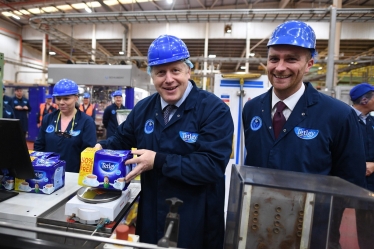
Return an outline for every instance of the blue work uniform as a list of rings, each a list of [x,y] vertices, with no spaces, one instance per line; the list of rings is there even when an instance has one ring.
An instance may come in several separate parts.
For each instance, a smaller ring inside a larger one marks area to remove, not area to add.
[[[351,107],[342,102],[315,90],[310,83],[305,83],[305,90],[282,129],[278,138],[275,139],[272,123],[271,111],[272,107],[272,88],[267,92],[247,102],[243,110],[243,126],[245,138],[245,145],[247,153],[245,160],[245,165],[292,171],[324,175],[338,176],[361,187],[365,186],[365,177],[366,165],[361,133],[357,121],[357,116]],[[329,216],[329,203],[326,196],[317,195],[311,239],[311,248],[321,248],[325,247]],[[338,205],[337,210],[334,209],[329,237],[330,245],[339,243],[339,228],[345,205]]]
[[[3,98],[3,103],[11,106],[12,108],[13,106],[12,107],[13,104],[13,98],[6,95],[4,95]]]
[[[368,249],[373,247],[374,239],[372,235],[372,228],[374,224],[374,211],[372,205],[367,208],[365,204],[362,209],[356,209],[356,221],[357,233],[358,241],[360,249]],[[370,114],[366,117],[365,122],[358,116],[357,116],[357,120],[364,138],[363,142],[365,148],[366,162],[374,162],[374,118]],[[374,174],[370,174],[372,175],[366,176],[366,188],[374,193]],[[362,115],[360,111],[356,110],[356,112],[358,115]]]
[[[66,172],[79,172],[81,159],[81,152],[88,147],[94,147],[96,143],[96,128],[92,118],[79,110],[77,110],[74,120],[74,125],[72,130],[72,119],[66,129],[66,131],[72,136],[70,137],[59,136],[54,132],[60,130],[60,121],[57,123],[60,110],[55,110],[55,111],[43,117],[42,124],[40,128],[38,136],[34,144],[34,151],[53,152],[60,154],[60,159],[66,161]]]
[[[366,167],[363,144],[360,138],[362,137],[357,121],[357,116],[351,107],[342,102],[315,90],[310,83],[306,83],[306,90],[297,103],[276,141],[272,127],[271,102],[272,88],[267,92],[247,102],[243,110],[243,120],[245,139],[245,145],[247,153],[245,161],[246,165],[308,173],[338,176],[359,186],[364,186]]]
[[[151,150],[156,152],[153,169],[141,174],[141,193],[138,214],[136,231],[142,242],[157,244],[157,241],[163,237],[166,216],[169,211],[169,205],[164,201],[168,198],[176,197],[184,202],[178,209],[180,219],[178,247],[198,249],[223,248],[224,229],[225,170],[232,150],[233,128],[233,123],[229,107],[224,102],[214,95],[208,92],[197,88],[192,80],[193,88],[187,97],[172,116],[169,122],[165,126],[162,112],[160,95],[156,93],[138,102],[127,118],[118,128],[114,136],[100,142],[104,148],[115,149],[129,149],[134,148]]]
[[[21,106],[22,107],[27,106],[28,108],[28,110],[23,110],[25,109],[20,110],[14,109],[15,118],[20,120],[21,126],[23,131],[26,132],[28,131],[28,114],[31,110],[31,107],[28,99],[24,97],[20,98],[20,99],[15,96],[12,100],[12,104],[13,108],[17,106]]]
[[[109,106],[104,110],[103,119],[102,123],[103,122],[105,129],[106,127],[106,132],[107,138],[108,138],[114,134],[119,124],[118,123],[117,119],[116,110],[122,109],[126,109],[125,106],[121,105],[119,108],[116,104],[113,104]]]
[[[2,115],[3,118],[14,119],[15,117],[15,113],[14,115],[13,108],[9,105],[4,103],[3,106],[3,117]]]
[[[374,162],[374,118],[369,114],[366,119],[366,123],[364,123],[358,116],[357,119],[358,123],[364,138],[364,145],[366,158],[366,162]],[[366,188],[371,191],[374,192],[374,174],[372,174],[366,177]]]

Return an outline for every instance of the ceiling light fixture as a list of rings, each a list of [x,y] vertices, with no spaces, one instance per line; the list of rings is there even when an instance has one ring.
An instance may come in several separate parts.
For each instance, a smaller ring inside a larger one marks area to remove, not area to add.
[[[216,58],[216,55],[211,54],[207,56],[209,57],[207,58]]]
[[[11,17],[15,19],[20,20],[20,17],[16,15],[13,14]]]
[[[172,4],[173,2],[173,0],[167,0],[168,5],[169,4]]]
[[[49,51],[49,55],[56,55],[56,52],[52,51]]]
[[[247,68],[245,66],[241,66],[240,69],[245,70]]]
[[[124,55],[126,53],[124,51],[120,51],[118,52],[120,55]]]
[[[92,13],[92,11],[87,4],[84,5],[86,5],[84,9],[87,11],[85,12]]]
[[[226,25],[225,26],[224,30],[225,32],[226,33],[232,33],[232,26],[228,24]]]

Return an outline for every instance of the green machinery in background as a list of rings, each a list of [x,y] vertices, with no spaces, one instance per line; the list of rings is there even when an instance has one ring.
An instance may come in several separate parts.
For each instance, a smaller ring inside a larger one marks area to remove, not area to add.
[[[3,76],[4,60],[4,54],[2,53],[0,53],[0,82],[2,83],[1,85],[5,84],[3,82]],[[3,107],[3,87],[1,87],[0,92],[0,118],[4,117],[3,116],[3,111],[2,113]]]

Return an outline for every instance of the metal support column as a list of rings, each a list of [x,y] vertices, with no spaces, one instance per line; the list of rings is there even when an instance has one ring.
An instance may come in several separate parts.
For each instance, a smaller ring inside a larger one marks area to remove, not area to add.
[[[332,92],[333,88],[334,74],[334,52],[335,48],[336,20],[337,11],[336,7],[330,6],[330,20],[329,35],[328,48],[327,69],[326,82],[326,86],[327,90]]]

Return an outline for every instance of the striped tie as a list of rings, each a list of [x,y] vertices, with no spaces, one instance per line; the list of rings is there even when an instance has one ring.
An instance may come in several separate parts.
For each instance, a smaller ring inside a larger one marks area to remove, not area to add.
[[[170,114],[173,110],[176,107],[173,105],[167,105],[164,109],[164,121],[165,125],[169,122],[169,118]]]

